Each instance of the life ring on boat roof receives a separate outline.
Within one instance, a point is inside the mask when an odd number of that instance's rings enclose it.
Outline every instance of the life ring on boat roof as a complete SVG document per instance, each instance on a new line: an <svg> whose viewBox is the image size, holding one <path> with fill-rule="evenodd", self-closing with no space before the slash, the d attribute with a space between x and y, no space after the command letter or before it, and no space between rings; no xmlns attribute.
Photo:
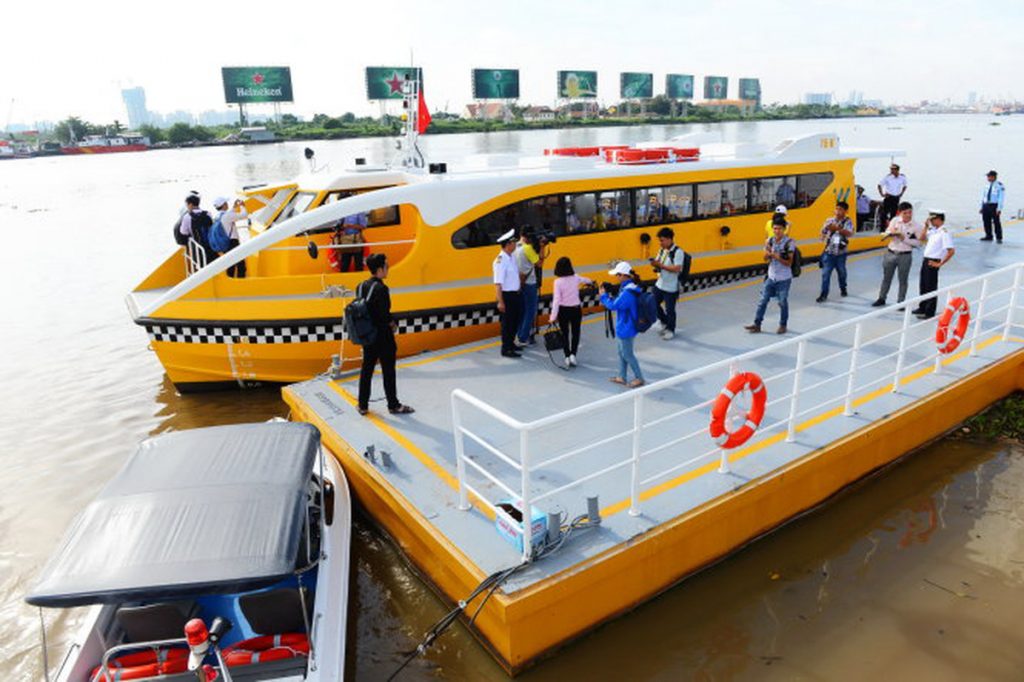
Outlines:
<svg viewBox="0 0 1024 682"><path fill-rule="evenodd" d="M935 338L940 354L949 354L956 350L964 339L970 323L970 309L967 300L962 297L955 297L949 301L939 318ZM956 325L950 330L954 318L956 318Z"/></svg>
<svg viewBox="0 0 1024 682"><path fill-rule="evenodd" d="M90 682L119 682L123 680L134 680L186 672L189 654L189 648L156 648L122 655L108 661L105 674L102 665L95 667L89 677Z"/></svg>
<svg viewBox="0 0 1024 682"><path fill-rule="evenodd" d="M733 375L726 384L714 402L711 413L710 435L722 449L732 449L742 445L754 435L764 416L767 400L766 388L760 376L752 372L744 372ZM752 395L752 404L745 417L743 425L735 431L728 431L726 421L728 412L736 396L744 390L749 390Z"/></svg>
<svg viewBox="0 0 1024 682"><path fill-rule="evenodd" d="M286 633L284 634L260 636L240 641L225 648L222 653L224 661L227 666L237 666L305 656L309 655L309 643L307 635L302 633Z"/></svg>

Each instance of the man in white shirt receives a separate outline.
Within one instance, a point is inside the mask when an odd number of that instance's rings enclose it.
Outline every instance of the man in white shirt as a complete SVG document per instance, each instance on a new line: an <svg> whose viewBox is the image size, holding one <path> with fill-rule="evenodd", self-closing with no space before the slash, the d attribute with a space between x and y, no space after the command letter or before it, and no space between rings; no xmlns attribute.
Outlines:
<svg viewBox="0 0 1024 682"><path fill-rule="evenodd" d="M904 302L907 293L909 272L911 268L913 248L920 245L923 234L923 227L913 220L913 207L909 202L903 202L898 205L899 214L891 220L883 236L889 240L887 251L883 259L883 279L878 298L871 306L884 307L894 274L898 269L899 283L898 302Z"/></svg>
<svg viewBox="0 0 1024 682"><path fill-rule="evenodd" d="M890 172L878 182L878 190L883 198L882 215L882 225L887 226L899 210L898 206L907 187L906 177L901 172L898 164L893 163L890 167Z"/></svg>
<svg viewBox="0 0 1024 682"><path fill-rule="evenodd" d="M1002 182L997 179L997 174L996 170L990 170L987 175L987 182L982 189L980 213L983 219L985 235L980 241L993 241L993 225L995 229L995 236L997 243L1002 243L1002 236L1001 213L1004 202L1005 188Z"/></svg>
<svg viewBox="0 0 1024 682"><path fill-rule="evenodd" d="M229 209L228 199L219 196L215 201L215 208L220 212L218 218L225 233L228 237L230 245L228 251L237 247L240 243L237 225L237 221L249 217L243 202L239 199L235 199L233 207ZM244 259L229 267L227 271L227 276L242 278L246 276L246 264Z"/></svg>
<svg viewBox="0 0 1024 682"><path fill-rule="evenodd" d="M933 209L929 212L929 216L925 223L927 243L924 249L922 266L920 271L919 292L922 295L935 291L938 287L939 270L952 258L955 253L952 237L944 227L945 216L943 211ZM920 318L925 319L934 317L936 313L937 299L933 297L922 302L917 309L912 312Z"/></svg>
<svg viewBox="0 0 1024 682"><path fill-rule="evenodd" d="M505 357L517 358L521 356L515 344L516 335L522 316L521 278L516 262L512 255L516 248L515 230L511 229L499 237L497 243L502 247L493 264L493 282L495 286L497 307L501 318L501 334L502 338L501 355Z"/></svg>

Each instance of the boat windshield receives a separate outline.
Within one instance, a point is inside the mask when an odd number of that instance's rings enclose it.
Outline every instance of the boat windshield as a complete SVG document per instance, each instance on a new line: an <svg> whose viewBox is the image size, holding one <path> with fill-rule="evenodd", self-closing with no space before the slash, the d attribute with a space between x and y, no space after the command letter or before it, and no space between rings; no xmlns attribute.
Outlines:
<svg viewBox="0 0 1024 682"><path fill-rule="evenodd" d="M275 220L274 224L280 223L288 219L306 211L310 206L317 196L319 192L311 191L299 191L294 194L288 203Z"/></svg>
<svg viewBox="0 0 1024 682"><path fill-rule="evenodd" d="M284 202L293 194L293 188L283 188L278 190L266 205L253 215L254 220L266 226Z"/></svg>

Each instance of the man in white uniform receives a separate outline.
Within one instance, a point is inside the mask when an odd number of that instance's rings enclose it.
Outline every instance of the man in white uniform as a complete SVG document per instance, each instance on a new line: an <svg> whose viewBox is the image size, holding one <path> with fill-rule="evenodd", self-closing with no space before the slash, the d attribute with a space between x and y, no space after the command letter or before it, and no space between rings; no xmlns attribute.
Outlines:
<svg viewBox="0 0 1024 682"><path fill-rule="evenodd" d="M218 217L225 233L228 237L230 245L228 251L237 247L240 243L237 225L237 221L249 217L243 201L236 199L232 208L228 209L228 199L219 196L215 201L215 208L220 212ZM227 269L228 276L242 278L246 277L246 264L244 259Z"/></svg>
<svg viewBox="0 0 1024 682"><path fill-rule="evenodd" d="M878 182L878 190L883 198L882 214L883 212L881 231L885 229L893 218L899 211L899 205L907 187L906 177L901 172L898 164L893 163L890 167L890 172Z"/></svg>
<svg viewBox="0 0 1024 682"><path fill-rule="evenodd" d="M502 339L501 356L515 358L521 357L515 344L515 338L522 316L523 309L520 272L512 255L516 247L515 229L511 229L499 237L497 243L502 247L493 264L493 282L495 286L497 307L501 318L501 333Z"/></svg>
<svg viewBox="0 0 1024 682"><path fill-rule="evenodd" d="M937 290L938 284L939 270L953 257L955 250L952 237L944 226L945 215L943 211L932 209L925 223L927 243L924 248L923 260L920 272L919 293L923 295ZM936 313L937 299L933 297L922 302L918 308L912 312L920 318L925 319L934 317Z"/></svg>

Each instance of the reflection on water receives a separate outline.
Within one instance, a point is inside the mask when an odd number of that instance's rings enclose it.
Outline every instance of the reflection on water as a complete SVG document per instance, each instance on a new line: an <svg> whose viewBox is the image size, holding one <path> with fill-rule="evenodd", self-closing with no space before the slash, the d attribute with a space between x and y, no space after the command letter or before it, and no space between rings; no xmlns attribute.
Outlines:
<svg viewBox="0 0 1024 682"><path fill-rule="evenodd" d="M0 339L0 383L3 387L0 445L0 678L39 679L38 620L21 599L71 519L114 473L140 440L163 431L284 416L287 409L274 389L178 397L123 306L123 296L170 252L170 227L186 192L196 188L208 199L242 185L289 179L307 168L301 149L314 147L318 165L341 169L357 156L379 164L393 154L393 140L378 139L165 151L92 157L47 158L0 163L0 285L4 326ZM829 679L871 676L1018 679L1024 645L1017 622L1024 606L1024 532L1021 527L1024 457L1015 449L943 441L825 509L799 521L586 637L524 675L527 680L629 676L635 679ZM978 174L994 166L1006 177L1024 177L1024 118L1008 117L998 129L981 116L904 119L894 131L890 121L787 122L689 126L582 129L428 137L423 142L428 158L455 166L478 153L540 152L545 147L632 142L706 129L720 130L727 140L771 140L811 130L836 129L848 145L906 147L911 200L944 206L955 224L974 220ZM349 666L359 680L387 676L445 608L405 566L393 547L357 519L353 549L352 613ZM408 668L402 679L504 680L504 675L461 625ZM53 659L58 659L81 613L48 613ZM870 185L885 172L886 158L858 163L862 184Z"/></svg>

